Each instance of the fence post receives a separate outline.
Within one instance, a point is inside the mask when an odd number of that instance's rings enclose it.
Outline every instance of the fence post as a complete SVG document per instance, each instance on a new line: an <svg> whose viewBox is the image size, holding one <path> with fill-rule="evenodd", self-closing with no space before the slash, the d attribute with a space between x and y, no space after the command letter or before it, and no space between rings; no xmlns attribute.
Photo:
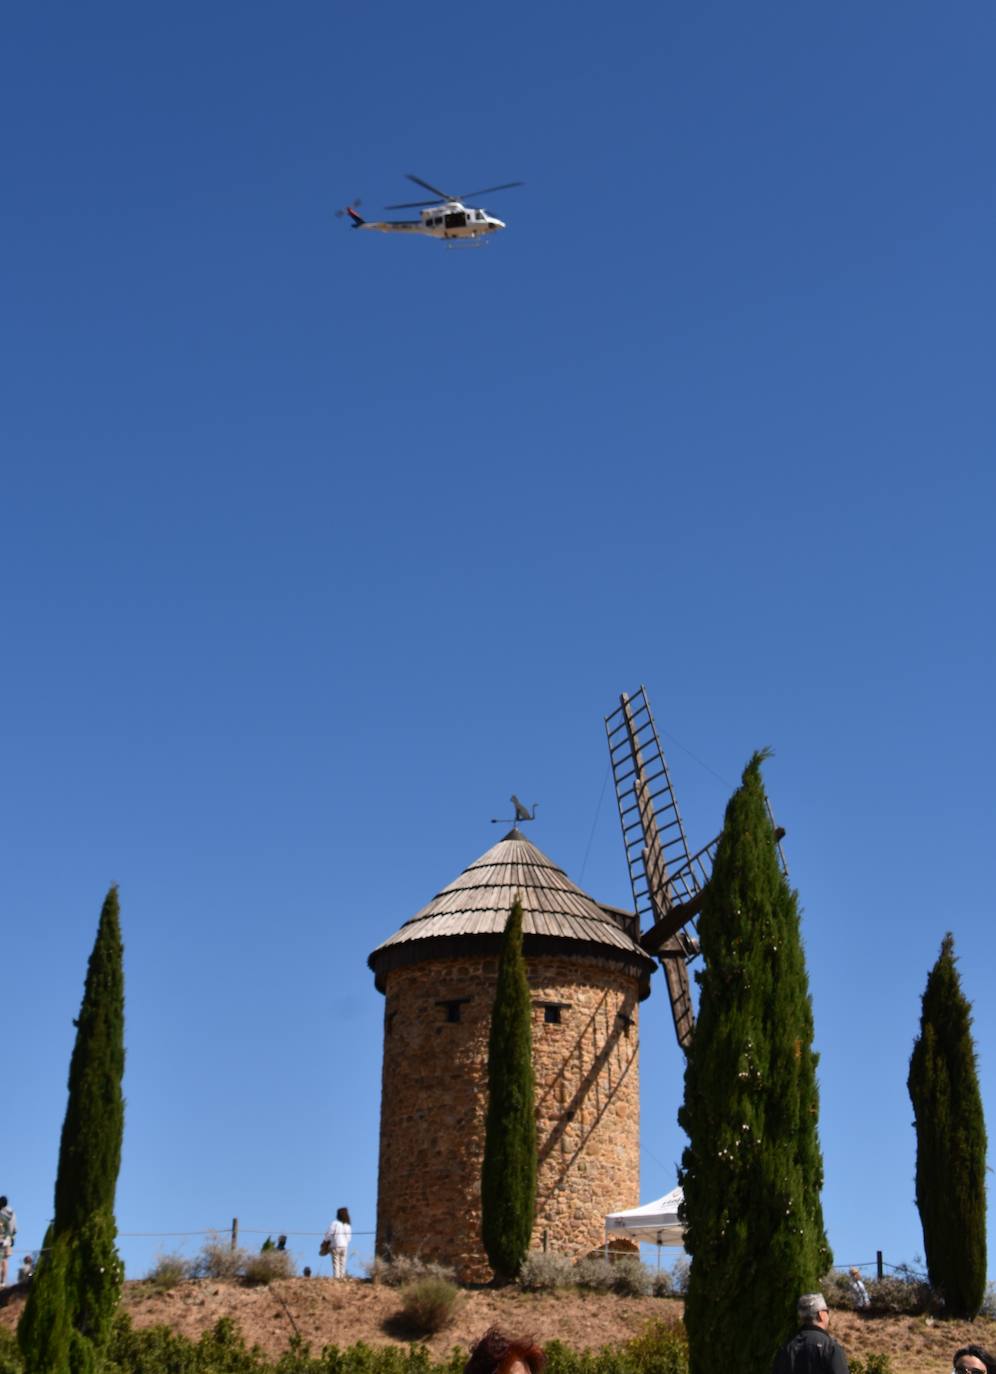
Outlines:
<svg viewBox="0 0 996 1374"><path fill-rule="evenodd" d="M548 1249L548 1243L549 1233L547 1229L544 1229L542 1237L542 1249L545 1254Z"/></svg>
<svg viewBox="0 0 996 1374"><path fill-rule="evenodd" d="M877 1249L876 1254L877 1277L880 1281L884 1275L883 1252Z"/></svg>
<svg viewBox="0 0 996 1374"><path fill-rule="evenodd" d="M237 1217L233 1218L231 1233L231 1249L234 1250L237 1248L239 1223Z"/></svg>

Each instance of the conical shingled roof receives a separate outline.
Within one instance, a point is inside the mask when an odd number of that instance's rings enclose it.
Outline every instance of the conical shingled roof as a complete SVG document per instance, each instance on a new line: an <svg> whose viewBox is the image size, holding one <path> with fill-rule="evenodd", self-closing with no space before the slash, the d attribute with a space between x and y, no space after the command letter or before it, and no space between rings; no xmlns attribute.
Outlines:
<svg viewBox="0 0 996 1374"><path fill-rule="evenodd" d="M377 986L383 990L382 978L389 968L442 954L471 940L476 946L482 936L495 943L503 931L517 893L524 912L523 928L525 953L540 946L584 950L633 965L646 989L654 962L613 915L578 888L557 865L515 828L476 860L369 956L368 964L375 971Z"/></svg>

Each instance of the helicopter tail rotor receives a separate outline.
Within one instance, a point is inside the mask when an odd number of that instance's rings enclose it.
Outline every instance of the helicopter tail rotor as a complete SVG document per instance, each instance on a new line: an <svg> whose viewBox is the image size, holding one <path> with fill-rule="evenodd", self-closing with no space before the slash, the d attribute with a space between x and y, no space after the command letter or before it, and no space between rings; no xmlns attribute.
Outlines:
<svg viewBox="0 0 996 1374"><path fill-rule="evenodd" d="M353 227L357 227L364 222L355 212L356 208L362 204L361 198L356 198L348 205L338 209L335 212L335 217L340 220L345 216L349 216L353 223Z"/></svg>

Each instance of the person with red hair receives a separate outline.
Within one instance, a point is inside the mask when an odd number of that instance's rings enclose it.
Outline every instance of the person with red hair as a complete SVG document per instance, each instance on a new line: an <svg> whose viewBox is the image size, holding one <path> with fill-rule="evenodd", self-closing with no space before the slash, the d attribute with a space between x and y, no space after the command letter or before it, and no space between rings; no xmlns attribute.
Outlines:
<svg viewBox="0 0 996 1374"><path fill-rule="evenodd" d="M527 1340L509 1338L493 1325L485 1332L472 1349L464 1368L464 1374L543 1374L546 1359L541 1347Z"/></svg>

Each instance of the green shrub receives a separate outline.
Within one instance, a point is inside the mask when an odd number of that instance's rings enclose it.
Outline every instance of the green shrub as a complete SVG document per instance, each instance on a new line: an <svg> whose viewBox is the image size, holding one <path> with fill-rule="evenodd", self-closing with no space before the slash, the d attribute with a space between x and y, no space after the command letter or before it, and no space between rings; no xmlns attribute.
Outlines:
<svg viewBox="0 0 996 1374"><path fill-rule="evenodd" d="M0 1327L0 1374L22 1374L23 1366L20 1350L14 1333Z"/></svg>
<svg viewBox="0 0 996 1374"><path fill-rule="evenodd" d="M421 1334L432 1334L440 1331L451 1322L458 1293L457 1286L445 1279L427 1276L403 1289L401 1314L404 1324L412 1330Z"/></svg>
<svg viewBox="0 0 996 1374"><path fill-rule="evenodd" d="M857 1357L848 1357L848 1363L851 1374L891 1374L891 1363L890 1358L887 1354L879 1352L872 1352L863 1361Z"/></svg>
<svg viewBox="0 0 996 1374"><path fill-rule="evenodd" d="M551 1291L575 1286L577 1281L574 1263L567 1256L551 1252L532 1251L526 1257L519 1271L518 1282L521 1288L527 1291Z"/></svg>
<svg viewBox="0 0 996 1374"><path fill-rule="evenodd" d="M980 1313L981 1316L991 1319L996 1319L996 1284L989 1282L986 1288Z"/></svg>
<svg viewBox="0 0 996 1374"><path fill-rule="evenodd" d="M270 1248L257 1253L248 1255L245 1260L242 1273L246 1282L252 1284L269 1284L277 1280L293 1277L295 1273L294 1261L289 1251Z"/></svg>
<svg viewBox="0 0 996 1374"><path fill-rule="evenodd" d="M659 1321L649 1322L641 1335L621 1345L594 1350L577 1351L555 1340L546 1345L547 1374L688 1374L688 1353L687 1338L682 1324Z"/></svg>
<svg viewBox="0 0 996 1374"><path fill-rule="evenodd" d="M683 1322L655 1319L646 1325L640 1335L627 1342L623 1349L634 1370L639 1374L687 1374L689 1357L687 1336Z"/></svg>
<svg viewBox="0 0 996 1374"><path fill-rule="evenodd" d="M418 1257L399 1255L395 1256L379 1256L364 1266L368 1277L389 1287L403 1287L420 1280L427 1278L441 1279L452 1283L455 1278L455 1271L450 1267L430 1261L425 1261Z"/></svg>
<svg viewBox="0 0 996 1374"><path fill-rule="evenodd" d="M292 1339L287 1350L273 1363L258 1347L249 1347L232 1319L224 1318L196 1342L165 1327L134 1329L126 1315L118 1315L104 1367L105 1374L462 1374L466 1353L456 1348L445 1361L435 1363L424 1345L370 1347L360 1342L344 1350L331 1344L316 1356L301 1339ZM590 1351L577 1351L555 1341L547 1345L548 1374L688 1374L687 1342L682 1324L657 1320L648 1324L639 1336L621 1345ZM12 1341L0 1331L0 1374L24 1374ZM852 1361L853 1374L889 1374L887 1362L859 1367Z"/></svg>
<svg viewBox="0 0 996 1374"><path fill-rule="evenodd" d="M687 1256L681 1255L675 1262L671 1270L672 1291L677 1296L684 1296L687 1292L690 1270L690 1261Z"/></svg>
<svg viewBox="0 0 996 1374"><path fill-rule="evenodd" d="M174 1288L181 1282L190 1277L190 1262L184 1257L175 1253L167 1253L158 1255L145 1280L161 1292Z"/></svg>

